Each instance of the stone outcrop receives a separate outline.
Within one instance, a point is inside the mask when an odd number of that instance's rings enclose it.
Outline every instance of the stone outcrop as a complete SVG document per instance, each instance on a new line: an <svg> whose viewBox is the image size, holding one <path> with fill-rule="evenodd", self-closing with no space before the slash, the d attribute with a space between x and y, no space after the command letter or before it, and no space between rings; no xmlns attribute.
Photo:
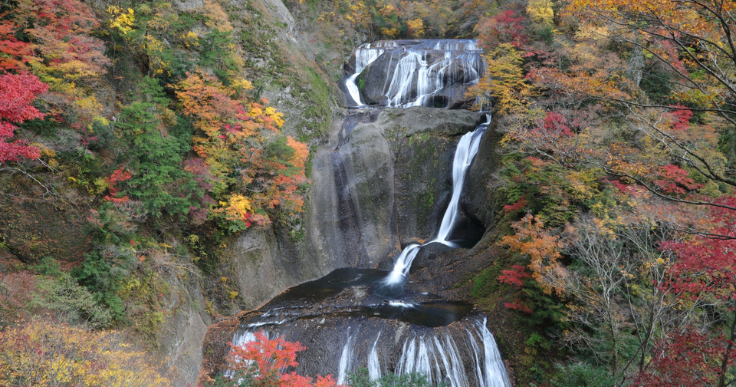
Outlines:
<svg viewBox="0 0 736 387"><path fill-rule="evenodd" d="M330 144L317 150L314 160L310 228L314 245L324 261L332 263L333 267L375 267L386 260L390 261L403 245L413 241L426 239L435 233L451 191L451 165L456 143L460 135L474 129L481 120L480 115L467 111L454 111L424 108L383 110L372 119L365 119L354 125L335 125ZM357 111L354 115L371 115L372 111ZM350 116L342 121L351 122Z"/></svg>

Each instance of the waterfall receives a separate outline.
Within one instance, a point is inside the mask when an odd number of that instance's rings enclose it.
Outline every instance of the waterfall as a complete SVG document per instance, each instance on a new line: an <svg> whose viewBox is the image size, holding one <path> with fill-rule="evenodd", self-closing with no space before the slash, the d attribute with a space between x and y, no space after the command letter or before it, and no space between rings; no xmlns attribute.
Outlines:
<svg viewBox="0 0 736 387"><path fill-rule="evenodd" d="M390 273L375 269L340 268L321 278L288 289L259 308L240 317L240 328L233 338L234 346L256 341L255 331L264 331L269 338L279 337L303 343L306 349L298 355L299 366L292 370L302 375L335 375L338 384L345 384L353 371L365 367L371 380L378 380L387 373L424 375L431 384L455 387L511 387L510 381L495 341L482 314L469 302L444 300L433 294L412 292L402 297L412 263L424 245L436 242L454 248L458 247L452 238L460 218L460 199L468 170L479 148L480 142L488 124L484 123L458 140L452 163L452 192L435 237L425 244L410 244L400 253ZM351 107L463 107L474 102L463 99L464 91L483 76L482 52L473 40L378 41L357 47L343 75L345 96ZM377 109L362 109L348 114L340 130L331 142L329 158L333 180L338 191L333 205L338 207L335 220L347 240L338 253L360 258L368 255L358 226L362 220L351 184L351 164L343 161L339 153L341 146L351 144L351 132L357 125L374 122L381 112ZM478 97L475 104L485 103L484 97Z"/></svg>
<svg viewBox="0 0 736 387"><path fill-rule="evenodd" d="M378 104L382 106L406 108L414 106L449 107L449 99L458 97L457 92L451 88L458 86L464 88L476 84L482 76L484 68L482 53L475 40L439 40L435 41L381 41L370 44L363 44L354 51L354 65L351 72L345 79L345 87L350 98L350 107L362 107L366 106L361 95L361 87L356 83L361 73L383 56L387 56L386 77L380 94L386 99Z"/></svg>
<svg viewBox="0 0 736 387"><path fill-rule="evenodd" d="M340 333L320 329L323 320L316 317L314 323L301 328L314 334L312 341L338 348L339 359L335 359L331 369L329 362L322 360L317 361L324 373L336 372L338 384L347 383L349 374L359 367L366 367L371 380L379 379L383 374L383 370L391 370L398 375L423 374L429 382L436 385L442 383L450 387L512 387L494 338L486 326L488 320L476 313L468 318L449 325L434 328L406 329L391 323L391 330L385 330L389 325L377 326L360 319L355 325L346 328L347 336L342 346L336 346L335 335ZM256 339L253 333L257 328L253 327L237 334L233 340L234 345L247 343ZM280 328L285 326L273 325L266 332L269 338L282 336L271 330ZM369 347L358 343L373 343Z"/></svg>
<svg viewBox="0 0 736 387"><path fill-rule="evenodd" d="M507 372L494 338L490 331L487 328L487 319L483 320L482 324L478 324L478 329L482 336L482 341L484 345L484 363L485 377L479 385L485 387L503 387L511 385ZM477 378L481 379L479 373Z"/></svg>
<svg viewBox="0 0 736 387"><path fill-rule="evenodd" d="M419 251L420 245L412 244L405 248L397 258L393 269L386 278L386 284L395 284L401 282L409 273L412 261L413 261Z"/></svg>
<svg viewBox="0 0 736 387"><path fill-rule="evenodd" d="M450 203L443 217L438 235L434 242L439 242L452 247L454 246L447 240L455 224L459 210L459 202L464 184L466 172L470 166L478 150L481 136L485 131L487 124L483 124L479 128L472 132L465 134L458 143L453 162L453 191Z"/></svg>
<svg viewBox="0 0 736 387"><path fill-rule="evenodd" d="M380 45L378 46L370 44L365 44L355 50L355 73L349 77L345 84L348 91L348 93L356 107L364 106L361 101L360 92L358 85L355 82L358 77L366 67L386 51L386 45Z"/></svg>
<svg viewBox="0 0 736 387"><path fill-rule="evenodd" d="M481 125L477 129L462 136L457 146L453 162L453 188L451 200L443 216L437 237L423 245L412 244L406 247L397 258L394 267L385 280L385 285L391 287L403 283L408 275L413 261L422 246L436 242L452 247L458 247L447 239L453 230L459 213L459 202L464 184L466 173L478 151L480 140L487 127L487 123ZM400 294L394 288L389 291L383 290L382 294L387 295Z"/></svg>
<svg viewBox="0 0 736 387"><path fill-rule="evenodd" d="M467 339L471 344L471 369L466 369L463 360L462 352L448 329L443 329L423 336L407 338L404 342L399 360L395 369L398 374L420 373L425 375L430 383L438 383L443 382L452 387L466 387L470 385L469 377L473 378L478 387L507 387L511 386L503 361L500 356L494 338L485 325L487 320L474 322L472 327L466 328ZM483 345L482 349L477 345L479 338Z"/></svg>

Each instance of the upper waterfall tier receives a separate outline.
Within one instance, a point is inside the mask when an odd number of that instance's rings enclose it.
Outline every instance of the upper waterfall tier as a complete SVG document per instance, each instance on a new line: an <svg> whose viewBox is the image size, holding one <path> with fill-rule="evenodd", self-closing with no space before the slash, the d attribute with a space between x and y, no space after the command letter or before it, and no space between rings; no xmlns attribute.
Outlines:
<svg viewBox="0 0 736 387"><path fill-rule="evenodd" d="M468 107L473 100L466 99L465 94L468 87L476 84L483 75L484 67L482 52L475 40L398 40L367 43L355 49L349 61L344 68L342 82L346 96L347 104L352 107L374 106L383 107L406 107L419 106L449 108L459 108Z"/></svg>

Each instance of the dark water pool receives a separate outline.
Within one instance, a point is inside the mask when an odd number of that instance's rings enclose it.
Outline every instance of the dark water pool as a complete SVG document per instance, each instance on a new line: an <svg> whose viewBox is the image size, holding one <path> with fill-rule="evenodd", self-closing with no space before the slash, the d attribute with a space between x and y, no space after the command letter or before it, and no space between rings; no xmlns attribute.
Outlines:
<svg viewBox="0 0 736 387"><path fill-rule="evenodd" d="M352 287L363 287L365 296L361 299L354 299L353 303L342 308L331 306L329 313L333 313L361 318L377 318L399 320L416 325L428 327L435 327L444 326L461 319L473 310L473 304L461 302L438 301L427 295L408 295L392 299L388 299L374 295L375 288L381 284L388 272L379 270L346 268L336 270L322 278L290 288L270 301L260 309L266 315L270 316L274 314L268 312L287 309L299 316L298 310L321 304L330 305L329 298L338 296L341 292Z"/></svg>

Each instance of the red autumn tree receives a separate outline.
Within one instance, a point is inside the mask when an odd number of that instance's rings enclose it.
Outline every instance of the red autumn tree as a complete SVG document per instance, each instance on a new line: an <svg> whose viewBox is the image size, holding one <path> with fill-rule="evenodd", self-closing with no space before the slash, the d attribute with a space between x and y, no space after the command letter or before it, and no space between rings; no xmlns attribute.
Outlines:
<svg viewBox="0 0 736 387"><path fill-rule="evenodd" d="M4 44L8 49L16 47L13 51L4 53L8 59L21 59L15 65L22 64L50 88L44 98L50 113L58 120L63 118L71 127L88 136L94 118L102 116L102 106L95 97L95 91L100 89L107 66L111 64L110 60L105 54L105 43L93 35L99 26L94 13L88 5L78 0L30 0L17 2L7 14L7 18L11 18L14 22L6 22L0 29L0 38L6 41L0 44L0 51ZM29 43L14 42L15 33L25 38ZM0 69L4 60L0 57Z"/></svg>
<svg viewBox="0 0 736 387"><path fill-rule="evenodd" d="M653 349L653 357L648 371L639 375L635 385L648 387L726 385L722 367L723 357L729 342L719 335L717 341L705 334L690 326L687 331L659 340ZM726 365L732 365L733 360L727 361ZM725 384L720 384L718 380L723 380Z"/></svg>
<svg viewBox="0 0 736 387"><path fill-rule="evenodd" d="M29 43L20 41L15 37L16 29L15 23L11 21L0 21L0 70L14 70L21 69L25 67L24 61L26 56L31 54L31 48Z"/></svg>
<svg viewBox="0 0 736 387"><path fill-rule="evenodd" d="M116 197L121 189L115 185L119 182L130 180L132 176L129 171L123 171L124 167L120 167L120 168L114 171L110 177L105 178L105 180L108 185L109 195L105 196L105 201L110 201L114 203L124 203L129 201L129 197L126 195L122 197Z"/></svg>
<svg viewBox="0 0 736 387"><path fill-rule="evenodd" d="M30 159L36 159L40 156L38 148L31 146L24 140L9 141L13 136L18 124L36 118L43 118L44 114L38 111L31 103L41 94L47 91L47 85L39 81L36 76L29 74L5 74L0 77L0 163L11 161L16 161L23 158Z"/></svg>
<svg viewBox="0 0 736 387"><path fill-rule="evenodd" d="M724 387L736 381L731 374L732 367L736 366L736 357L734 345L736 338L736 292L733 287L736 282L736 238L736 213L730 209L736 206L736 198L730 196L718 199L715 203L729 208L715 207L711 209L711 222L715 226L712 232L716 237L706 235L682 242L664 242L661 246L664 251L672 254L678 258L672 268L672 280L662 286L675 290L686 302L697 303L706 300L714 307L721 309L725 318L724 330L720 332L702 332L693 327L675 331L657 341L652 356L652 362L646 372L639 374L639 385L655 386L676 385L716 385Z"/></svg>
<svg viewBox="0 0 736 387"><path fill-rule="evenodd" d="M282 387L335 387L336 383L330 374L324 377L318 375L315 381L311 378L299 375L294 372L286 373L287 368L298 366L296 352L307 349L298 342L289 342L281 338L271 340L262 332L255 332L256 340L237 346L230 344L232 349L227 358L229 368L237 374L239 373L252 380L251 387L271 387L275 386Z"/></svg>
<svg viewBox="0 0 736 387"><path fill-rule="evenodd" d="M502 43L510 43L515 47L520 47L527 43L529 37L525 35L524 23L528 22L526 18L519 16L512 10L507 10L495 16L481 20L476 27L480 34L479 39L484 45L490 48Z"/></svg>

